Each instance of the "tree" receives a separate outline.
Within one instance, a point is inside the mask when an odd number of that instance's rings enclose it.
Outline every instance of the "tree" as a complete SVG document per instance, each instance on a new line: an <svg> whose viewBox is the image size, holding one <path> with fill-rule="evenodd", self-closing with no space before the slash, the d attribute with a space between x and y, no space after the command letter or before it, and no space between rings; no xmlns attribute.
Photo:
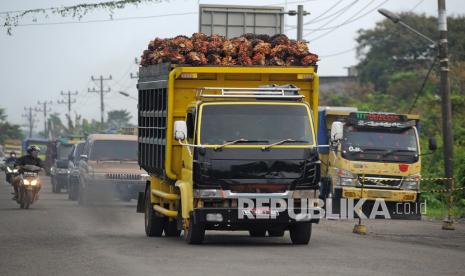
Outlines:
<svg viewBox="0 0 465 276"><path fill-rule="evenodd" d="M123 127L128 126L130 121L132 117L128 111L126 110L112 110L114 111L109 111L107 117L107 124L109 128L119 128Z"/></svg>
<svg viewBox="0 0 465 276"><path fill-rule="evenodd" d="M400 71L415 70L423 69L427 68L436 54L436 50L430 47L426 41L387 19L377 23L374 29L363 30L359 30L357 40L358 44L357 51L357 56L360 61L357 67L361 82L372 82L378 91L386 91L390 76ZM465 60L465 46L463 42L465 39L465 17L448 17L449 41L449 48L452 60ZM400 16L404 22L418 30L422 33L432 38L437 38L437 18L409 13L402 13Z"/></svg>
<svg viewBox="0 0 465 276"><path fill-rule="evenodd" d="M0 107L0 144L4 144L6 139L23 139L24 135L19 125L11 124L7 121L7 116L5 110L5 109Z"/></svg>

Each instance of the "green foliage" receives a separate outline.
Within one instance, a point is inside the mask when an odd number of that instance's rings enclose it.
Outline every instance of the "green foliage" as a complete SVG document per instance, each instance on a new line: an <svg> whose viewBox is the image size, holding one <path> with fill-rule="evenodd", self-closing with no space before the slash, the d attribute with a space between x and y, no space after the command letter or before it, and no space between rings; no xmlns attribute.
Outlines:
<svg viewBox="0 0 465 276"><path fill-rule="evenodd" d="M132 117L128 111L126 110L114 110L108 112L107 122L107 126L111 128L118 128L124 127L129 125L130 120Z"/></svg>
<svg viewBox="0 0 465 276"><path fill-rule="evenodd" d="M0 144L4 144L5 140L10 139L23 139L24 135L19 125L10 124L7 120L7 116L5 110L5 109L0 107Z"/></svg>

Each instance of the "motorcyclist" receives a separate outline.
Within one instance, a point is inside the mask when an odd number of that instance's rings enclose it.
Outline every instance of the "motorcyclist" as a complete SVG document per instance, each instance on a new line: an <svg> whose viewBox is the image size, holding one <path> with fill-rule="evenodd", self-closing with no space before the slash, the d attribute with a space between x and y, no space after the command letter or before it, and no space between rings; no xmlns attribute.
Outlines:
<svg viewBox="0 0 465 276"><path fill-rule="evenodd" d="M15 151L11 151L10 154L10 156L5 160L5 164L6 166L10 166L12 164L14 168L14 166L16 163L17 159ZM6 178L7 182L12 183L11 178L11 174L9 174L7 170L5 170L6 176Z"/></svg>
<svg viewBox="0 0 465 276"><path fill-rule="evenodd" d="M33 165L42 168L44 168L42 160L38 157L40 150L39 148L33 145L27 148L27 155L25 155L17 159L16 164L15 162L15 167L18 167L21 171L21 167L27 165ZM16 200L18 195L18 190L21 179L21 176L18 176L14 178L13 182L13 186L15 195L13 199Z"/></svg>

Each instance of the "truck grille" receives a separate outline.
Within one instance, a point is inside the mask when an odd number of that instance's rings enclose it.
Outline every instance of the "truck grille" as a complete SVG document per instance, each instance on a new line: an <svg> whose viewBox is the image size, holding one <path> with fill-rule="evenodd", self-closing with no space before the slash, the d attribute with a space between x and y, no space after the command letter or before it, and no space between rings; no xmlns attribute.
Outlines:
<svg viewBox="0 0 465 276"><path fill-rule="evenodd" d="M402 177L395 176L375 175L367 175L363 176L365 177L361 176L358 177L360 185L361 185L364 180L364 186L369 187L391 188L400 188L400 187L402 183Z"/></svg>
<svg viewBox="0 0 465 276"><path fill-rule="evenodd" d="M122 173L107 173L106 176L107 179L124 180L141 180L142 176L140 174Z"/></svg>

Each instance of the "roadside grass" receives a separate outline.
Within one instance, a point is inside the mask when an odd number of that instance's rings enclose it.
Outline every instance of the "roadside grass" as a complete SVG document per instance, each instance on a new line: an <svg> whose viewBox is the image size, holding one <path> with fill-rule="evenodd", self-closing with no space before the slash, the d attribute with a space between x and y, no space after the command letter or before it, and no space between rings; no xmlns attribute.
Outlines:
<svg viewBox="0 0 465 276"><path fill-rule="evenodd" d="M447 215L448 210L446 205L438 206L429 206L427 205L426 211L426 215L424 216L430 217L436 219L444 219ZM465 217L465 209L462 207L454 206L452 209L452 217L455 219L461 218Z"/></svg>

